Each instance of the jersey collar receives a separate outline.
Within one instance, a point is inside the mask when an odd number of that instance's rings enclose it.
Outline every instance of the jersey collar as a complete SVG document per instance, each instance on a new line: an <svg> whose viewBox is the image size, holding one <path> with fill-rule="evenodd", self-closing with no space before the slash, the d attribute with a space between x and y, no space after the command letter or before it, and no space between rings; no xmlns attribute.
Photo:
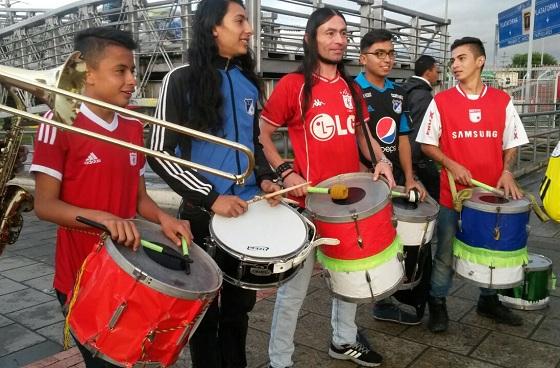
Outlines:
<svg viewBox="0 0 560 368"><path fill-rule="evenodd" d="M479 95L474 95L466 94L460 87L458 83L456 86L456 90L463 96L470 100L477 100L485 96L486 93L488 88L486 84L483 84L483 89Z"/></svg>
<svg viewBox="0 0 560 368"><path fill-rule="evenodd" d="M384 83L384 87L380 88L371 84L367 79L364 72L360 72L360 73L355 79L355 80L362 89L372 88L380 92L383 92L388 89L394 89L394 83L388 79L386 78L385 77Z"/></svg>
<svg viewBox="0 0 560 368"><path fill-rule="evenodd" d="M80 112L90 120L98 125L103 128L107 130L112 132L116 130L118 126L118 117L115 112L112 123L108 123L102 119L93 112L83 103L82 103L80 107Z"/></svg>

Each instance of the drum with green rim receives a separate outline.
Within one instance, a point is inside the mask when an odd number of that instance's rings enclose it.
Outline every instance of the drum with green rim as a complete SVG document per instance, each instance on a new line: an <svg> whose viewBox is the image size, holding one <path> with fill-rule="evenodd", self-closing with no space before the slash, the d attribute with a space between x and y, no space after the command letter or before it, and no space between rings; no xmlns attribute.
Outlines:
<svg viewBox="0 0 560 368"><path fill-rule="evenodd" d="M523 283L519 286L508 289L498 290L499 296L502 303L512 308L526 310L535 310L545 308L549 302L549 291L555 288L556 277L552 272L552 261L547 257L539 254L529 253L529 262L525 269L525 274Z"/></svg>

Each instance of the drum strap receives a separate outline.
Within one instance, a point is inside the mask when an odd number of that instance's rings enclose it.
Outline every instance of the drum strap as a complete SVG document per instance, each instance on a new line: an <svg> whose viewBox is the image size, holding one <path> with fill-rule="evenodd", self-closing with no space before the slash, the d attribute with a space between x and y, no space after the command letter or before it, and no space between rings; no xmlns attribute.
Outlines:
<svg viewBox="0 0 560 368"><path fill-rule="evenodd" d="M457 191L454 178L451 172L445 169L447 173L449 181L452 198L453 202L453 206L454 210L460 213L462 209L463 202L471 198L472 196L472 189L466 188L458 192Z"/></svg>
<svg viewBox="0 0 560 368"><path fill-rule="evenodd" d="M64 350L68 350L71 346L71 340L72 342L70 331L70 318L73 307L77 299L81 283L81 278L86 267L89 262L98 252L91 252L86 258L82 264L78 272L72 293L72 296L68 304L68 310L65 321L64 330L63 346ZM100 237L95 249L99 250L104 244L105 239L107 235L104 233Z"/></svg>

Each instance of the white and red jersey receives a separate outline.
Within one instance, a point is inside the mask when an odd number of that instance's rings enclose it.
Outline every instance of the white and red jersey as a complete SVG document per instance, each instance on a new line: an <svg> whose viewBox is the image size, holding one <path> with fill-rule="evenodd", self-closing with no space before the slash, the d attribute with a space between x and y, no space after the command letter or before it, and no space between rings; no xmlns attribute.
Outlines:
<svg viewBox="0 0 560 368"><path fill-rule="evenodd" d="M124 218L133 218L136 212L139 177L144 174L145 159L143 154L78 134L61 130L43 123L38 129L35 140L35 151L30 171L43 173L53 177L61 182L60 199L65 202L78 207L105 211ZM99 239L95 231L80 231L59 227L57 234L57 242L54 287L61 292L68 294L73 286L76 274L84 260ZM115 114L114 120L109 124L97 116L83 104L73 126L135 144L143 146L143 126L138 120L126 118ZM50 111L46 116L51 117Z"/></svg>
<svg viewBox="0 0 560 368"><path fill-rule="evenodd" d="M475 179L493 186L497 184L503 170L503 151L528 143L528 139L520 118L514 107L509 95L502 91L494 88L485 86L480 96L467 95L457 86L437 94L430 104L422 122L416 142L438 146L445 155L467 168ZM447 207L452 208L452 200L447 172L442 169L440 177L440 203ZM457 191L465 188L457 183Z"/></svg>
<svg viewBox="0 0 560 368"><path fill-rule="evenodd" d="M338 75L331 81L317 75L312 91L309 107L302 122L302 111L304 76L298 73L292 73L283 77L278 83L263 109L261 117L265 121L275 126L287 125L289 135L295 155L294 166L295 171L314 185L328 178L345 173L356 172L360 171L357 141L355 136L356 122L356 112L349 85ZM369 118L365 104L361 96L361 92L358 92L359 101L362 105L363 121L367 121ZM352 87L359 91L359 86Z"/></svg>

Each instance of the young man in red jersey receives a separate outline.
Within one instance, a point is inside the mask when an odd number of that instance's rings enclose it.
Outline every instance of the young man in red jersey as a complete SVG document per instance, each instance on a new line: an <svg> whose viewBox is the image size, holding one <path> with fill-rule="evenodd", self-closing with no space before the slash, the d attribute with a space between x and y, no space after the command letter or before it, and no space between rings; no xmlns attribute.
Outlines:
<svg viewBox="0 0 560 368"><path fill-rule="evenodd" d="M58 224L54 284L58 299L64 305L74 285L77 273L85 259L99 240L99 232L76 221L76 216L83 216L105 225L110 231L112 239L136 249L140 243L140 236L133 222L128 220L139 214L148 220L160 224L163 231L169 239L180 247L182 236L190 242L192 237L188 222L179 220L162 211L146 192L144 177L145 157L140 153L91 138L42 124L36 136L34 157L30 171L35 174L36 189L35 196L35 210L39 218ZM130 34L107 27L88 29L77 34L74 48L81 52L87 66L84 91L85 96L122 107L127 106L135 88L133 49L136 45ZM118 115L114 111L83 103L74 122L74 126L107 136L143 146L143 124L139 121ZM87 367L110 367L110 364L92 356L86 348L78 344Z"/></svg>
<svg viewBox="0 0 560 368"><path fill-rule="evenodd" d="M518 200L522 195L511 172L515 159L517 147L528 142L524 128L510 97L506 93L483 84L481 74L486 58L483 44L478 38L466 37L455 41L451 47L451 69L458 82L456 86L436 95L428 108L416 140L422 144L422 151L442 166L440 178L440 211L438 217L438 244L433 265L429 303L429 329L433 332L442 332L447 330L448 318L445 299L451 286L453 273L452 264L452 241L457 229L459 214L453 210L451 190L447 172L453 174L458 190L470 186L473 178L504 190L506 195ZM495 290L482 288L476 312L499 323L517 326L522 324L522 319L500 303Z"/></svg>

